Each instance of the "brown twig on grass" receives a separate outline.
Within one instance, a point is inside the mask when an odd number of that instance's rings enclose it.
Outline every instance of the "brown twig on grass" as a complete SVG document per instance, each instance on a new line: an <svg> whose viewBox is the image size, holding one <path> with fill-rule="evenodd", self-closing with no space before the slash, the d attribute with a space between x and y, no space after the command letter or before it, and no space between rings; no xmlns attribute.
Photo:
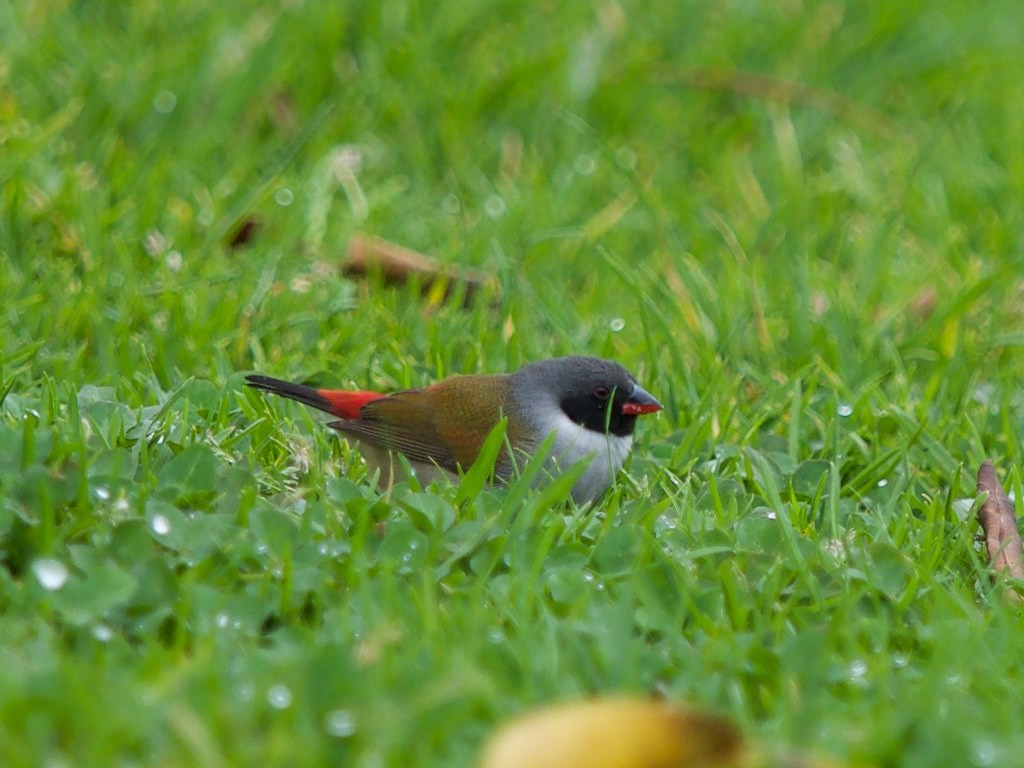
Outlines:
<svg viewBox="0 0 1024 768"><path fill-rule="evenodd" d="M458 270L442 264L432 257L379 238L357 234L350 239L347 256L342 268L344 274L360 276L379 273L385 282L391 284L402 284L414 279L420 280L423 294L438 298L439 302L449 301L459 286L464 289L463 304L467 306L472 303L477 292L486 287L496 290L493 278L478 270Z"/></svg>
<svg viewBox="0 0 1024 768"><path fill-rule="evenodd" d="M1014 505L997 479L992 461L984 461L978 471L978 490L987 493L987 498L978 511L978 518L984 532L988 555L994 571L998 573L1004 573L1016 579L1024 579L1024 548L1016 523Z"/></svg>

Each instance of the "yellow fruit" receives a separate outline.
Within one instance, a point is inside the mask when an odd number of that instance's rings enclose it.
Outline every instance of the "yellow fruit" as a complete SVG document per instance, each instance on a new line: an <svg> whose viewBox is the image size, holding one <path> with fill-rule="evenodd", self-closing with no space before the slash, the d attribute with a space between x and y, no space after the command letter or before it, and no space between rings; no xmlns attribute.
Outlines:
<svg viewBox="0 0 1024 768"><path fill-rule="evenodd" d="M738 765L743 751L742 737L731 723L721 718L660 701L625 698L609 698L563 704L533 712L513 721L499 730L484 748L480 768L724 768Z"/></svg>

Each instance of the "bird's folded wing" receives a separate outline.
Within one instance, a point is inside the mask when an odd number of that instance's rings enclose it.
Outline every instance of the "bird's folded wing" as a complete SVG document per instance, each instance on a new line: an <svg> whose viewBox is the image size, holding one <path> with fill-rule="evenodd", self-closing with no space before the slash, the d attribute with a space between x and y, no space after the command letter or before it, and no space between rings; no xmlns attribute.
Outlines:
<svg viewBox="0 0 1024 768"><path fill-rule="evenodd" d="M422 391L410 390L387 396L364 406L358 419L348 419L332 422L328 425L344 434L387 450L403 454L412 461L433 464L456 473L468 447L450 444L437 427L435 410L424 406Z"/></svg>
<svg viewBox="0 0 1024 768"><path fill-rule="evenodd" d="M366 404L361 410L359 419L349 419L332 422L328 425L344 434L385 449L403 454L410 460L436 465L452 472L468 469L476 459L484 441L497 422L493 413L488 413L490 424L482 424L479 418L470 418L471 426L467 426L464 413L458 414L448 413L449 408L437 405L424 390L409 390L390 395ZM511 463L503 450L496 465L496 475L506 480L512 471Z"/></svg>

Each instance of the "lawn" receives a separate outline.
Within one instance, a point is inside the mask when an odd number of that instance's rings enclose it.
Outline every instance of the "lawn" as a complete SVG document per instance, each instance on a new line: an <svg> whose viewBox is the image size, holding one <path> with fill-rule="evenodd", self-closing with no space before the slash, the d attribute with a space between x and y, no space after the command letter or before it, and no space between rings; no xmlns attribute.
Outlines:
<svg viewBox="0 0 1024 768"><path fill-rule="evenodd" d="M1016 765L1024 749L1024 623L1007 584L993 581L977 538L975 470L989 456L1008 490L1021 499L1024 386L1024 6L1017 1L562 3L255 2L240 3L0 0L0 764L7 766L469 766L497 723L543 704L598 693L660 694L728 717L757 741L879 766ZM378 491L358 454L306 409L244 388L246 372L362 389L416 387L458 372L500 372L558 354L591 354L621 361L667 408L642 420L627 469L599 503L576 508L563 488L399 487ZM376 236L489 278L470 301L341 274L355 236Z"/></svg>

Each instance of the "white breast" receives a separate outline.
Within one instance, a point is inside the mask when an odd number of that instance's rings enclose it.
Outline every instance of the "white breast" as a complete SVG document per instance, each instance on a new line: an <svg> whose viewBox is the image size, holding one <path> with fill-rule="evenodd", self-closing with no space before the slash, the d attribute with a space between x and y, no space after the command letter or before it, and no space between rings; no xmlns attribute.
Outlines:
<svg viewBox="0 0 1024 768"><path fill-rule="evenodd" d="M577 504L593 500L609 488L631 450L632 436L618 436L599 433L579 425L569 419L561 409L556 407L546 414L543 433L555 435L550 463L552 474L581 462L589 462L587 468L574 485L572 495Z"/></svg>
<svg viewBox="0 0 1024 768"><path fill-rule="evenodd" d="M555 435L548 467L549 473L553 476L581 462L587 462L586 468L573 487L572 494L574 500L580 504L594 500L608 489L625 462L632 445L632 436L605 435L583 427L570 420L560 408L556 406L544 411L535 421L538 433L544 436ZM403 478L405 462L401 462L384 449L364 441L359 441L361 451L371 468L379 469L382 486L388 489L395 481ZM445 478L458 483L457 475L433 465L411 460L408 464L424 486L437 479Z"/></svg>

